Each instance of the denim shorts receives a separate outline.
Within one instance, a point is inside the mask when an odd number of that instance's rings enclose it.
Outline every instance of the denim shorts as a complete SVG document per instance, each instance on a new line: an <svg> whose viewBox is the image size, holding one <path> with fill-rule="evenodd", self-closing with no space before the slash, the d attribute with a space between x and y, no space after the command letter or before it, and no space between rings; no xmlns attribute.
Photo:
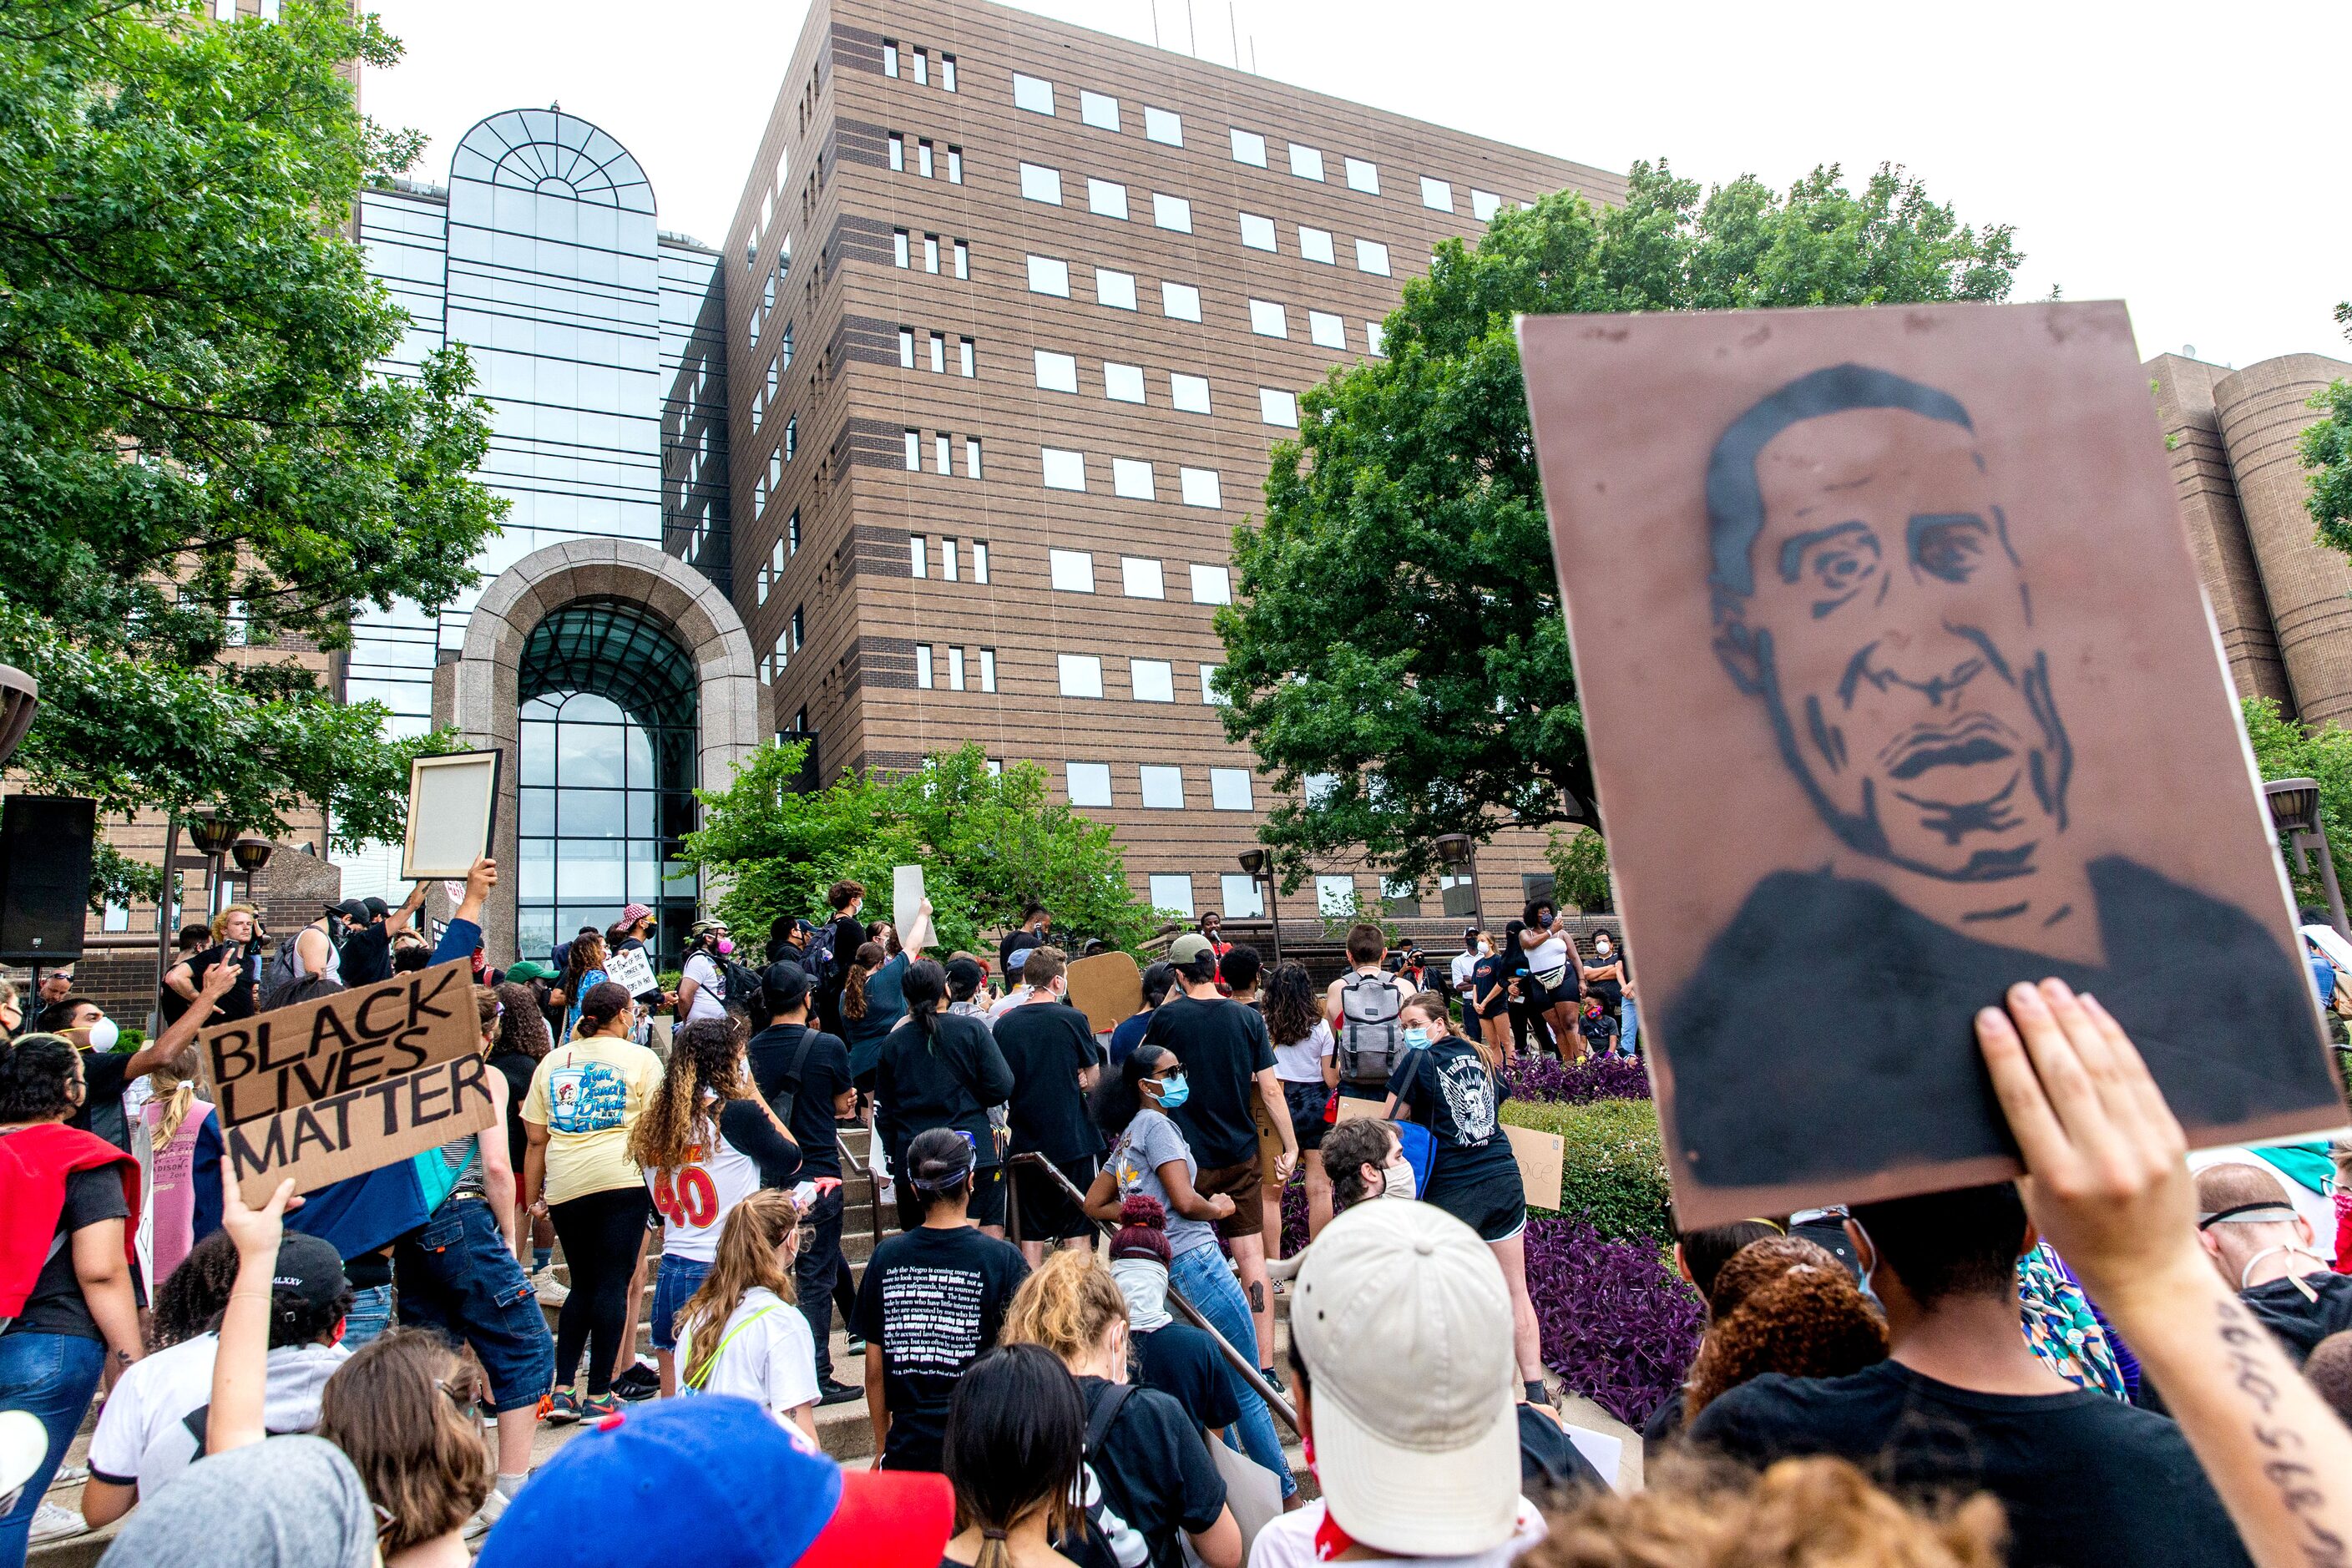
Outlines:
<svg viewBox="0 0 2352 1568"><path fill-rule="evenodd" d="M488 1375L494 1408L501 1413L533 1404L552 1386L555 1344L530 1281L509 1248L487 1201L460 1196L446 1202L422 1227L401 1239L394 1251L401 1321L433 1328L450 1340L470 1345Z"/></svg>
<svg viewBox="0 0 2352 1568"><path fill-rule="evenodd" d="M392 1326L394 1287L388 1284L355 1289L352 1305L346 1316L341 1345L355 1351L379 1337Z"/></svg>
<svg viewBox="0 0 2352 1568"><path fill-rule="evenodd" d="M660 1258L653 1300L650 1324L652 1347L659 1351L673 1351L677 1348L676 1318L713 1269L713 1262L665 1254Z"/></svg>

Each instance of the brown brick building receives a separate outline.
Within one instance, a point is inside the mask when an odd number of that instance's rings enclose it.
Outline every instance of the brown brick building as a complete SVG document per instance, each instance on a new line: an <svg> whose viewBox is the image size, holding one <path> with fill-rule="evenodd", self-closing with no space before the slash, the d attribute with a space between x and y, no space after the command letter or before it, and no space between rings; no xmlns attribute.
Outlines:
<svg viewBox="0 0 2352 1568"><path fill-rule="evenodd" d="M1257 898L1235 865L1273 802L1248 753L1227 743L1206 680L1223 654L1210 617L1231 595L1230 531L1259 510L1270 446L1297 427L1297 395L1339 365L1380 353L1380 324L1444 236L1475 237L1500 207L1563 188L1616 200L1621 177L991 5L829 0L812 8L724 244L734 592L780 731L813 733L821 768L912 766L926 751L979 741L992 759L1042 763L1060 795L1117 827L1139 895L1181 910L1252 913ZM1538 836L1518 833L1481 856L1484 906L1497 921L1543 867ZM1381 897L1376 875L1342 866L1283 910L1286 922L1355 884L1366 905Z"/></svg>

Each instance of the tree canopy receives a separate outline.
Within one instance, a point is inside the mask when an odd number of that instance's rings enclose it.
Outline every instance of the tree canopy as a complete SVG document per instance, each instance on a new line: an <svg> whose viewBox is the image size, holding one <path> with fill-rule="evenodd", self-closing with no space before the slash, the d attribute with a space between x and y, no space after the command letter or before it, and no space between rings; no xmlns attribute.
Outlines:
<svg viewBox="0 0 2352 1568"><path fill-rule="evenodd" d="M896 865L921 864L940 939L939 952L980 948L982 931L1017 924L1032 901L1048 909L1063 941L1099 937L1113 947L1133 949L1158 922L1129 893L1123 857L1109 830L1051 798L1046 773L1034 763L1013 763L993 775L979 744L931 754L923 769L902 775L845 773L826 789L798 791L805 742L761 747L724 790L702 790L703 826L685 837L683 858L721 887L716 912L739 932L762 934L780 915L817 919L832 883L846 877L866 886L871 916L887 915Z"/></svg>
<svg viewBox="0 0 2352 1568"><path fill-rule="evenodd" d="M26 668L41 683L38 717L15 760L37 787L94 796L105 812L132 815L221 804L244 826L274 832L300 804L326 806L342 844L398 831L409 753L432 742L386 740L381 705L341 706L287 650L346 647L356 605L446 602L475 580L468 563L506 506L470 476L487 447L488 422L462 346L436 350L413 380L376 373L407 326L347 231L357 191L410 163L420 140L378 128L357 110L352 70L390 67L400 51L376 21L334 0L285 0L279 20L211 24L185 1L18 0L0 17L0 659Z"/></svg>
<svg viewBox="0 0 2352 1568"><path fill-rule="evenodd" d="M2310 405L2321 412L2321 417L2306 427L2300 440L2299 455L2312 476L2312 488L2306 504L2315 522L2319 542L2352 554L2352 380L2339 380L2314 396ZM2352 339L2352 300L2338 305L2335 317Z"/></svg>
<svg viewBox="0 0 2352 1568"><path fill-rule="evenodd" d="M1970 227L1899 169L1882 166L1857 194L1830 164L1779 194L1750 176L1705 192L1661 163L1634 165L1624 205L1607 208L1567 193L1496 216L1479 245L1442 241L1428 279L1409 280L1384 330L1384 357L1341 368L1303 396L1300 436L1274 447L1262 522L1235 530L1236 601L1216 616L1229 659L1216 678L1229 738L1253 747L1285 801L1261 831L1294 888L1316 861L1358 853L1406 877L1430 872L1437 836L1598 818L1513 332L1515 314L2004 300L2020 260L2009 226Z"/></svg>

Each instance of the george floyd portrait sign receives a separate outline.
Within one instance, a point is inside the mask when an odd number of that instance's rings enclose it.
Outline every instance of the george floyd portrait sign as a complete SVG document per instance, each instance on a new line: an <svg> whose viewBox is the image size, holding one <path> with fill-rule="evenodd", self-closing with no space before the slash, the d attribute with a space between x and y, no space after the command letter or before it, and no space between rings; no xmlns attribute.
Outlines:
<svg viewBox="0 0 2352 1568"><path fill-rule="evenodd" d="M2177 514L2172 480L2124 307L2095 303L1525 318L1519 327L1530 410L1611 858L1641 969L1644 1027L1683 1224L1997 1180L2019 1168L1973 1039L1972 1016L2015 983L2055 976L2095 995L2126 1026L2196 1144L2315 1131L2345 1121L2236 706Z"/></svg>

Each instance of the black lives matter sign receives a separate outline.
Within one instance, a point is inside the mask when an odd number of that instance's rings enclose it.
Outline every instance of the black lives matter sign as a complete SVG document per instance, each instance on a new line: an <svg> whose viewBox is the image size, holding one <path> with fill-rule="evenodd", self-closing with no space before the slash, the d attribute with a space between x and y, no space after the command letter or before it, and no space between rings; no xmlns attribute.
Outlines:
<svg viewBox="0 0 2352 1568"><path fill-rule="evenodd" d="M405 1159L458 1136L479 1131L494 1120L469 966L459 961L223 1025L201 1036L201 1055L222 1127L225 1155L247 1203L258 1207L289 1174L302 1193Z"/></svg>

